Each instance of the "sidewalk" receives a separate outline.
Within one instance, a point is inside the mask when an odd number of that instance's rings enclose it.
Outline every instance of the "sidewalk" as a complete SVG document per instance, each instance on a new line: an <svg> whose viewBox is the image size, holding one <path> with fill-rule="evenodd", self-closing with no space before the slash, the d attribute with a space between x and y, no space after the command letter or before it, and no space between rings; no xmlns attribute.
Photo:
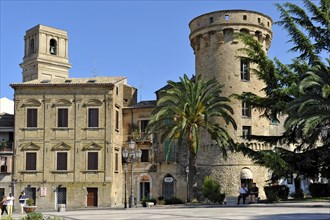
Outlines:
<svg viewBox="0 0 330 220"><path fill-rule="evenodd" d="M265 212L270 208L281 207L285 207L293 209L298 208L309 208L316 209L320 208L329 210L330 214L330 201L312 202L296 202L288 201L290 202L272 203L244 204L236 205L223 205L201 204L188 204L170 205L166 205L154 206L149 208L140 206L140 205L136 208L132 208L124 209L123 207L103 208L91 208L71 209L67 209L66 212L59 212L56 210L36 210L42 213L45 217L50 216L56 216L61 217L64 219L73 219L72 216L92 216L96 213L107 213L130 212L140 212L164 209L164 212L171 212L170 209L177 210L183 210L184 213L190 212L195 209L204 209L211 210L215 208L224 210L229 208L230 209L237 208L235 212L239 212L242 210L246 210L246 208L256 209L260 209L261 212ZM25 214L20 214L17 212L13 212L13 218L18 220L27 215ZM191 209L191 211L187 211L187 209Z"/></svg>

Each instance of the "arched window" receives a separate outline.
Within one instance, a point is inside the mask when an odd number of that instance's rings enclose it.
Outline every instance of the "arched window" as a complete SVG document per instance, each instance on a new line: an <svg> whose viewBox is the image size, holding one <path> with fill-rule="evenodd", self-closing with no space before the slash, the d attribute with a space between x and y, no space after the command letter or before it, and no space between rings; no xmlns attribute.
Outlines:
<svg viewBox="0 0 330 220"><path fill-rule="evenodd" d="M29 52L29 54L31 54L35 53L34 39L33 37L30 41Z"/></svg>
<svg viewBox="0 0 330 220"><path fill-rule="evenodd" d="M50 54L55 55L57 54L57 43L55 39L51 39L50 42L50 46L49 50Z"/></svg>

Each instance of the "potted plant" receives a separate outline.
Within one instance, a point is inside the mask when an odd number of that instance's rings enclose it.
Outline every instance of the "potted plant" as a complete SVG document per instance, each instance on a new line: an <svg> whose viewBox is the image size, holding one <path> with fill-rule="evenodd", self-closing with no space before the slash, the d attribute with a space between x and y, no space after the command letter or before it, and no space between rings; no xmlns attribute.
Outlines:
<svg viewBox="0 0 330 220"><path fill-rule="evenodd" d="M23 208L26 213L34 212L36 208L34 201L32 198L30 198L26 200L26 203Z"/></svg>

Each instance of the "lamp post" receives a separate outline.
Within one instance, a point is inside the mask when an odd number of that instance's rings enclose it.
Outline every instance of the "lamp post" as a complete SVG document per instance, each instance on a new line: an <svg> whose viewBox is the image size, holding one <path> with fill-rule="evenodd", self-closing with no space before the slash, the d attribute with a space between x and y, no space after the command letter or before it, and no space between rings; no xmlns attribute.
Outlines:
<svg viewBox="0 0 330 220"><path fill-rule="evenodd" d="M186 188L187 192L185 193L187 193L186 198L186 203L190 202L189 201L189 166L187 165L185 169L186 174L186 178L187 190Z"/></svg>
<svg viewBox="0 0 330 220"><path fill-rule="evenodd" d="M135 142L131 140L129 143L129 151L125 148L122 153L125 160L125 161L130 163L131 169L131 191L129 205L130 208L134 207L135 203L134 202L134 187L133 189L134 182L133 165L135 161L135 157L138 161L141 158L142 152L139 148L135 154L135 147L136 143Z"/></svg>
<svg viewBox="0 0 330 220"><path fill-rule="evenodd" d="M126 162L124 165L124 175L125 173L124 178L125 176L124 186L125 190L124 195L125 196L124 199L124 207L126 210L127 206L127 182L126 184L127 177L127 173L128 167Z"/></svg>

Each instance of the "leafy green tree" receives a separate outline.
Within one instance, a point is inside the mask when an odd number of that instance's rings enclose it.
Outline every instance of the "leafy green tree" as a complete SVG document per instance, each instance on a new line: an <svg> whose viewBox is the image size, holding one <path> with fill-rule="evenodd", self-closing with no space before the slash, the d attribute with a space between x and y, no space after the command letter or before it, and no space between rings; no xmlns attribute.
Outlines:
<svg viewBox="0 0 330 220"><path fill-rule="evenodd" d="M318 6L310 0L303 0L306 10L292 3L276 4L280 14L280 20L276 23L288 31L293 47L288 51L296 56L290 64L283 64L277 58L273 60L269 59L259 43L251 36L242 34L240 38L247 46L240 50L245 54L244 58L257 66L252 72L267 85L264 89L266 97L260 97L252 93L245 93L234 95L238 99L250 102L251 106L261 111L263 116L273 120L280 114L287 115L285 123L286 132L282 136L274 137L251 136L251 138L272 143L278 143L280 139L282 144L294 143L299 151L292 152L281 149L275 149L275 151L267 151L255 152L243 146L240 149L257 163L273 169L280 177L290 172L312 176L319 172L326 176L329 172L329 167L326 162L329 158L329 150L327 146L320 147L320 132L323 127L330 128L330 103L329 97L330 85L329 60L323 57L328 56L330 47L330 0L320 0Z"/></svg>
<svg viewBox="0 0 330 220"><path fill-rule="evenodd" d="M205 132L209 135L212 140L216 141L225 158L227 155L227 150L235 151L235 144L230 136L225 129L225 125L231 124L236 130L236 124L234 120L231 116L233 110L229 105L230 99L226 97L221 96L222 90L222 86L215 80L204 80L200 77L194 78L190 80L186 75L178 82L168 81L166 88L160 92L159 99L151 117L148 127L149 132L159 134L162 143L166 138L171 142L175 141L180 148L186 146L189 164L189 189L192 189L190 194L194 199L197 195L196 182L196 175L197 171L196 162L196 156L199 149L201 134Z"/></svg>

